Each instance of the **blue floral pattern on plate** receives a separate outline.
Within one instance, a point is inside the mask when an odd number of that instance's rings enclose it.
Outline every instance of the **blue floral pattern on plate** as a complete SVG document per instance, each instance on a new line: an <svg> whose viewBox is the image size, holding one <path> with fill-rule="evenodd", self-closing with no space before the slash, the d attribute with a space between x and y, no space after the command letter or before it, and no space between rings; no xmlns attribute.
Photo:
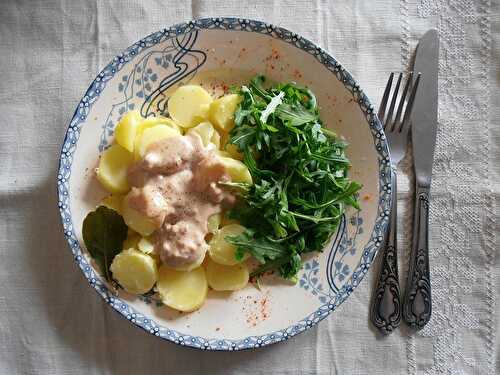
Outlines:
<svg viewBox="0 0 500 375"><path fill-rule="evenodd" d="M382 241L389 214L390 188L389 153L386 140L381 126L368 99L348 72L329 54L306 39L288 30L258 21L234 18L206 18L183 23L154 33L135 43L111 61L99 74L91 84L80 102L68 127L61 151L57 180L58 192L58 202L64 233L77 264L91 285L111 307L135 325L154 335L181 345L207 350L238 350L255 348L283 341L313 326L323 319L347 298L365 275ZM365 247L358 266L353 270L345 268L342 262L354 245L355 237L340 236L341 243L332 259L333 267L329 267L329 288L321 284L316 277L320 266L312 260L305 265L305 271L298 284L303 288L307 287L319 297L322 304L318 309L288 328L258 336L250 336L240 340L206 338L184 334L159 325L153 320L137 311L114 293L94 270L84 257L73 226L70 203L69 183L71 167L81 128L89 113L92 106L106 87L106 83L137 55L166 40L183 40L203 29L237 30L260 33L289 43L313 56L337 77L351 93L353 98L363 112L372 132L376 150L379 156L379 174L380 198L378 204L378 215L369 241ZM161 96L161 87L156 102L151 95L154 91L151 83L158 79L146 67L134 72L138 75L123 76L121 86L124 99L112 109L103 129L103 136L99 145L100 150L106 147L108 138L112 133L117 117L130 108L126 99L135 96L145 98L141 112L146 116L154 112L150 106L152 104L159 106L154 110L161 111L166 102ZM158 64L167 69L170 62L167 53L163 56L153 54L149 56L152 63ZM142 296L145 302L153 303L151 296ZM358 230L362 230L362 223L355 222ZM348 279L340 287L336 286L338 282ZM350 224L354 219L348 218Z"/></svg>

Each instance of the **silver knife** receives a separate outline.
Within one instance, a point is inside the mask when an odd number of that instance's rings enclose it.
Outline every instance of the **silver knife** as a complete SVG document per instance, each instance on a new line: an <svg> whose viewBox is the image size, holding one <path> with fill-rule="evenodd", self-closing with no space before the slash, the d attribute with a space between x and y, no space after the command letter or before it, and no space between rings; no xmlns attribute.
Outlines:
<svg viewBox="0 0 500 375"><path fill-rule="evenodd" d="M439 48L438 31L429 29L420 40L417 49L413 72L422 74L419 89L417 93L411 118L413 153L415 177L415 197L413 235L412 247L406 291L403 306L403 318L412 328L422 329L430 319L432 308L429 263L428 235L429 213L429 195L437 127L438 93L438 68Z"/></svg>

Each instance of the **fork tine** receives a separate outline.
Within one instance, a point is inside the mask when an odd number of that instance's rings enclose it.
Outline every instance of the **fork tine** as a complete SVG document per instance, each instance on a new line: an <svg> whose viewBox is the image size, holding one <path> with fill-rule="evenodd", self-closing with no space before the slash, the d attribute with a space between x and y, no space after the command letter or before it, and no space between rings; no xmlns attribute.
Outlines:
<svg viewBox="0 0 500 375"><path fill-rule="evenodd" d="M402 96L401 96L400 100L396 114L394 124L395 122L395 129L393 130L401 132L402 130L402 117L403 109L408 91L411 86L413 78L413 72L410 72L403 90Z"/></svg>
<svg viewBox="0 0 500 375"><path fill-rule="evenodd" d="M421 75L422 74L418 73L417 77L414 84L413 84L411 93L406 107L404 116L403 121L401 126L402 130L409 122L409 118L411 113L419 83Z"/></svg>
<svg viewBox="0 0 500 375"><path fill-rule="evenodd" d="M386 86L381 103L379 108L378 117L379 119L382 123L385 130L385 126L387 122L384 121L385 112L390 92L392 85L394 74L395 73L391 73Z"/></svg>
<svg viewBox="0 0 500 375"><path fill-rule="evenodd" d="M391 128L387 130L389 131L393 131L394 129L394 123L395 122L391 121L395 106L399 89L401 82L403 74L401 73L400 73L393 93L392 98L391 104L389 108L389 113L388 113L386 122L389 124L390 121L391 125Z"/></svg>

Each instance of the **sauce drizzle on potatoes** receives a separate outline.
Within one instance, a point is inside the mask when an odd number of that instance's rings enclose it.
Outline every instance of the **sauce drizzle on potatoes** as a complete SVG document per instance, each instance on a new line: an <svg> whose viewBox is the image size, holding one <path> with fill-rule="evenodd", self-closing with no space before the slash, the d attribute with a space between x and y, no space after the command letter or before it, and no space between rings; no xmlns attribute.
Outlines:
<svg viewBox="0 0 500 375"><path fill-rule="evenodd" d="M239 95L231 94L214 100L201 86L187 85L179 88L171 95L168 106L171 118L158 116L143 119L138 111L130 111L123 116L115 130L115 143L102 153L97 171L97 177L103 187L113 194L103 199L102 203L122 215L130 233L123 245L123 250L115 256L110 268L114 279L128 292L134 294L145 294L154 288L164 304L180 311L193 311L203 306L209 286L216 291L229 291L244 288L248 282L249 274L247 266L234 258L234 247L223 240L225 236L241 233L245 228L235 223L220 228L223 211L217 210L202 219L208 243L200 244L197 250L198 255L185 264L165 264L158 245L162 226L175 204L171 194L163 194L165 214L159 218L142 209L131 189L142 189L149 179L155 179L154 171L158 172L158 178L164 179L164 170L157 166L158 156L151 154L160 143L176 137L196 137L187 139L199 139L201 150L207 149L220 164L230 181L251 184L252 180L247 168L241 161L232 158L232 154L240 158L236 153L223 153L227 145L221 143L229 138L228 133L234 125L234 112L240 100ZM137 168L132 165L148 164L146 175L137 178ZM207 181L207 176L193 177L197 187ZM206 260L205 251L210 255ZM183 163L184 158L175 163Z"/></svg>

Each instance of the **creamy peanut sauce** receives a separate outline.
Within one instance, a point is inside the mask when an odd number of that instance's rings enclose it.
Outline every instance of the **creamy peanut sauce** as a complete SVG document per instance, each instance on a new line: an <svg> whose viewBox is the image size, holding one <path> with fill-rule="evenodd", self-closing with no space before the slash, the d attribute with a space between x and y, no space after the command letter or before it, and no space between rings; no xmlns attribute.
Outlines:
<svg viewBox="0 0 500 375"><path fill-rule="evenodd" d="M177 267L191 264L204 255L208 247L204 239L208 233L207 222L209 217L234 204L235 196L229 192L220 188L217 183L221 181L229 181L230 177L212 146L204 147L200 137L196 133L159 140L149 146L143 159L129 167L128 179L132 189L127 197L129 205L152 220L158 229L155 235L155 249L160 255L162 262L173 267Z"/></svg>

